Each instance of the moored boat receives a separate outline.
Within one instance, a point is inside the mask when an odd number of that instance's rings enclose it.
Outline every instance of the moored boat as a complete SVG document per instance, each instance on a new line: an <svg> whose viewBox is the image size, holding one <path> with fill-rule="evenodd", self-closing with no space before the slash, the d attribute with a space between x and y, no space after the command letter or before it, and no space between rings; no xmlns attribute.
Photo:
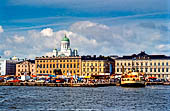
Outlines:
<svg viewBox="0 0 170 111"><path fill-rule="evenodd" d="M122 74L121 79L121 86L126 87L145 87L145 83L144 74L136 71L134 70L130 70L132 71L129 71L125 73Z"/></svg>

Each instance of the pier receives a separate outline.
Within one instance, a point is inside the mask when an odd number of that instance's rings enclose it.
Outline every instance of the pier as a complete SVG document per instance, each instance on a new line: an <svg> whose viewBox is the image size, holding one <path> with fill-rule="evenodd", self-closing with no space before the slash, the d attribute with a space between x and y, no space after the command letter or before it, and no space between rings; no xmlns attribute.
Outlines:
<svg viewBox="0 0 170 111"><path fill-rule="evenodd" d="M99 87L112 86L116 86L116 84L114 83L43 83L29 82L15 82L17 83L11 82L2 82L1 81L0 86L38 86L53 87Z"/></svg>

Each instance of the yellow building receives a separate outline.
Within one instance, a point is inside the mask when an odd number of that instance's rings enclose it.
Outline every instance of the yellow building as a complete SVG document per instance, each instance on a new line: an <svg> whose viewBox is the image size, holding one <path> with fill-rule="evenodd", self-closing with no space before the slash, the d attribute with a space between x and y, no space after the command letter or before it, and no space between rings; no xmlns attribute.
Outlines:
<svg viewBox="0 0 170 111"><path fill-rule="evenodd" d="M136 54L138 55L134 54L130 56L126 56L120 57L115 60L115 72L116 74L121 75L122 73L122 66L124 66L124 69L125 71L130 70L133 68L137 69L138 71L143 72L145 73L147 77L155 77L165 79L170 79L170 57L163 55L149 55L144 52L140 52L142 53Z"/></svg>
<svg viewBox="0 0 170 111"><path fill-rule="evenodd" d="M24 61L18 62L16 65L16 76L20 76L26 74L26 75L30 75L30 76L34 74L35 74L35 61L33 60L26 60Z"/></svg>
<svg viewBox="0 0 170 111"><path fill-rule="evenodd" d="M98 56L100 57L93 56L95 57L87 56L82 56L82 76L90 76L97 75L95 76L99 75L103 76L105 75L109 76L109 75L114 73L114 60L108 57Z"/></svg>
<svg viewBox="0 0 170 111"><path fill-rule="evenodd" d="M78 56L74 57L60 57L54 56L56 57L51 57L45 56L47 57L41 56L43 57L36 57L35 60L36 69L34 70L36 70L36 74L56 74L55 71L56 70L60 70L62 75L73 75L71 76L75 75L80 76L81 74L81 57Z"/></svg>

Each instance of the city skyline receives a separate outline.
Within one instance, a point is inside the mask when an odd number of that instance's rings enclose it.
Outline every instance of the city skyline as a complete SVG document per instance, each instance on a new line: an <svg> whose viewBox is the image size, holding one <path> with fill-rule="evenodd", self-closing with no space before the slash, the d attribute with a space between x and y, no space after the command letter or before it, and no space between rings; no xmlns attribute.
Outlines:
<svg viewBox="0 0 170 111"><path fill-rule="evenodd" d="M170 44L169 33L170 29L169 14L170 11L168 5L169 1L153 0L148 1L138 0L139 1L131 0L127 0L125 3L124 0L109 0L105 3L102 2L105 0L98 0L90 1L88 0L84 1L69 0L71 1L61 0L55 0L51 1L41 0L31 0L27 1L19 0L5 0L1 1L0 10L0 55L4 57L18 56L19 57L34 58L37 56L47 55L50 52L52 52L53 48L60 48L60 41L64 36L64 34L69 35L68 36L71 41L71 47L78 48L80 55L117 55L121 56L139 52L143 50L151 54L161 54L170 55Z"/></svg>

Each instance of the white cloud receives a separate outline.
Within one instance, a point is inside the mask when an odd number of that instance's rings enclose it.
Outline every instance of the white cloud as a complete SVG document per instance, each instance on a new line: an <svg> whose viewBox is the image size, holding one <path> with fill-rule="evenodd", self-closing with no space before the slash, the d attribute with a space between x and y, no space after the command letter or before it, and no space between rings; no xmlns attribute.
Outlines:
<svg viewBox="0 0 170 111"><path fill-rule="evenodd" d="M0 26L0 33L4 32L4 31L1 25Z"/></svg>
<svg viewBox="0 0 170 111"><path fill-rule="evenodd" d="M15 41L13 42L19 43L23 43L25 39L24 36L21 36L15 35L13 40ZM9 40L8 39L8 41L9 41Z"/></svg>
<svg viewBox="0 0 170 111"><path fill-rule="evenodd" d="M11 51L9 50L5 50L4 52L4 56L11 56Z"/></svg>
<svg viewBox="0 0 170 111"><path fill-rule="evenodd" d="M53 29L49 28L45 28L47 29L43 29L40 33L44 36L48 36L47 37L53 36Z"/></svg>
<svg viewBox="0 0 170 111"><path fill-rule="evenodd" d="M157 48L157 49L161 51L169 51L170 49L170 44L161 44L155 47Z"/></svg>
<svg viewBox="0 0 170 111"><path fill-rule="evenodd" d="M5 44L7 46L2 48L4 49L2 50L13 50L13 54L14 54L19 57L22 57L33 58L37 56L50 55L54 47L55 48L60 49L60 42L62 38L63 38L65 34L70 38L71 44L71 49L76 48L79 50L79 54L82 55L94 54L101 55L99 54L106 55L111 55L120 54L118 55L137 53L143 50L150 53L155 52L159 53L163 52L170 55L170 51L168 49L170 46L164 43L169 41L169 37L166 31L161 31L163 30L158 28L152 27L146 28L146 24L145 27L140 25L140 21L139 23L130 23L122 25L122 24L114 26L108 26L103 24L95 23L88 21L80 21L82 22L77 22L73 24L66 30L53 31L53 29L49 28L44 29L40 31L33 30L27 31L29 32L25 35L15 35L13 38L11 37L6 38L5 42L1 42L1 44ZM163 25L165 24L158 23L154 23L153 21L153 26Z"/></svg>

